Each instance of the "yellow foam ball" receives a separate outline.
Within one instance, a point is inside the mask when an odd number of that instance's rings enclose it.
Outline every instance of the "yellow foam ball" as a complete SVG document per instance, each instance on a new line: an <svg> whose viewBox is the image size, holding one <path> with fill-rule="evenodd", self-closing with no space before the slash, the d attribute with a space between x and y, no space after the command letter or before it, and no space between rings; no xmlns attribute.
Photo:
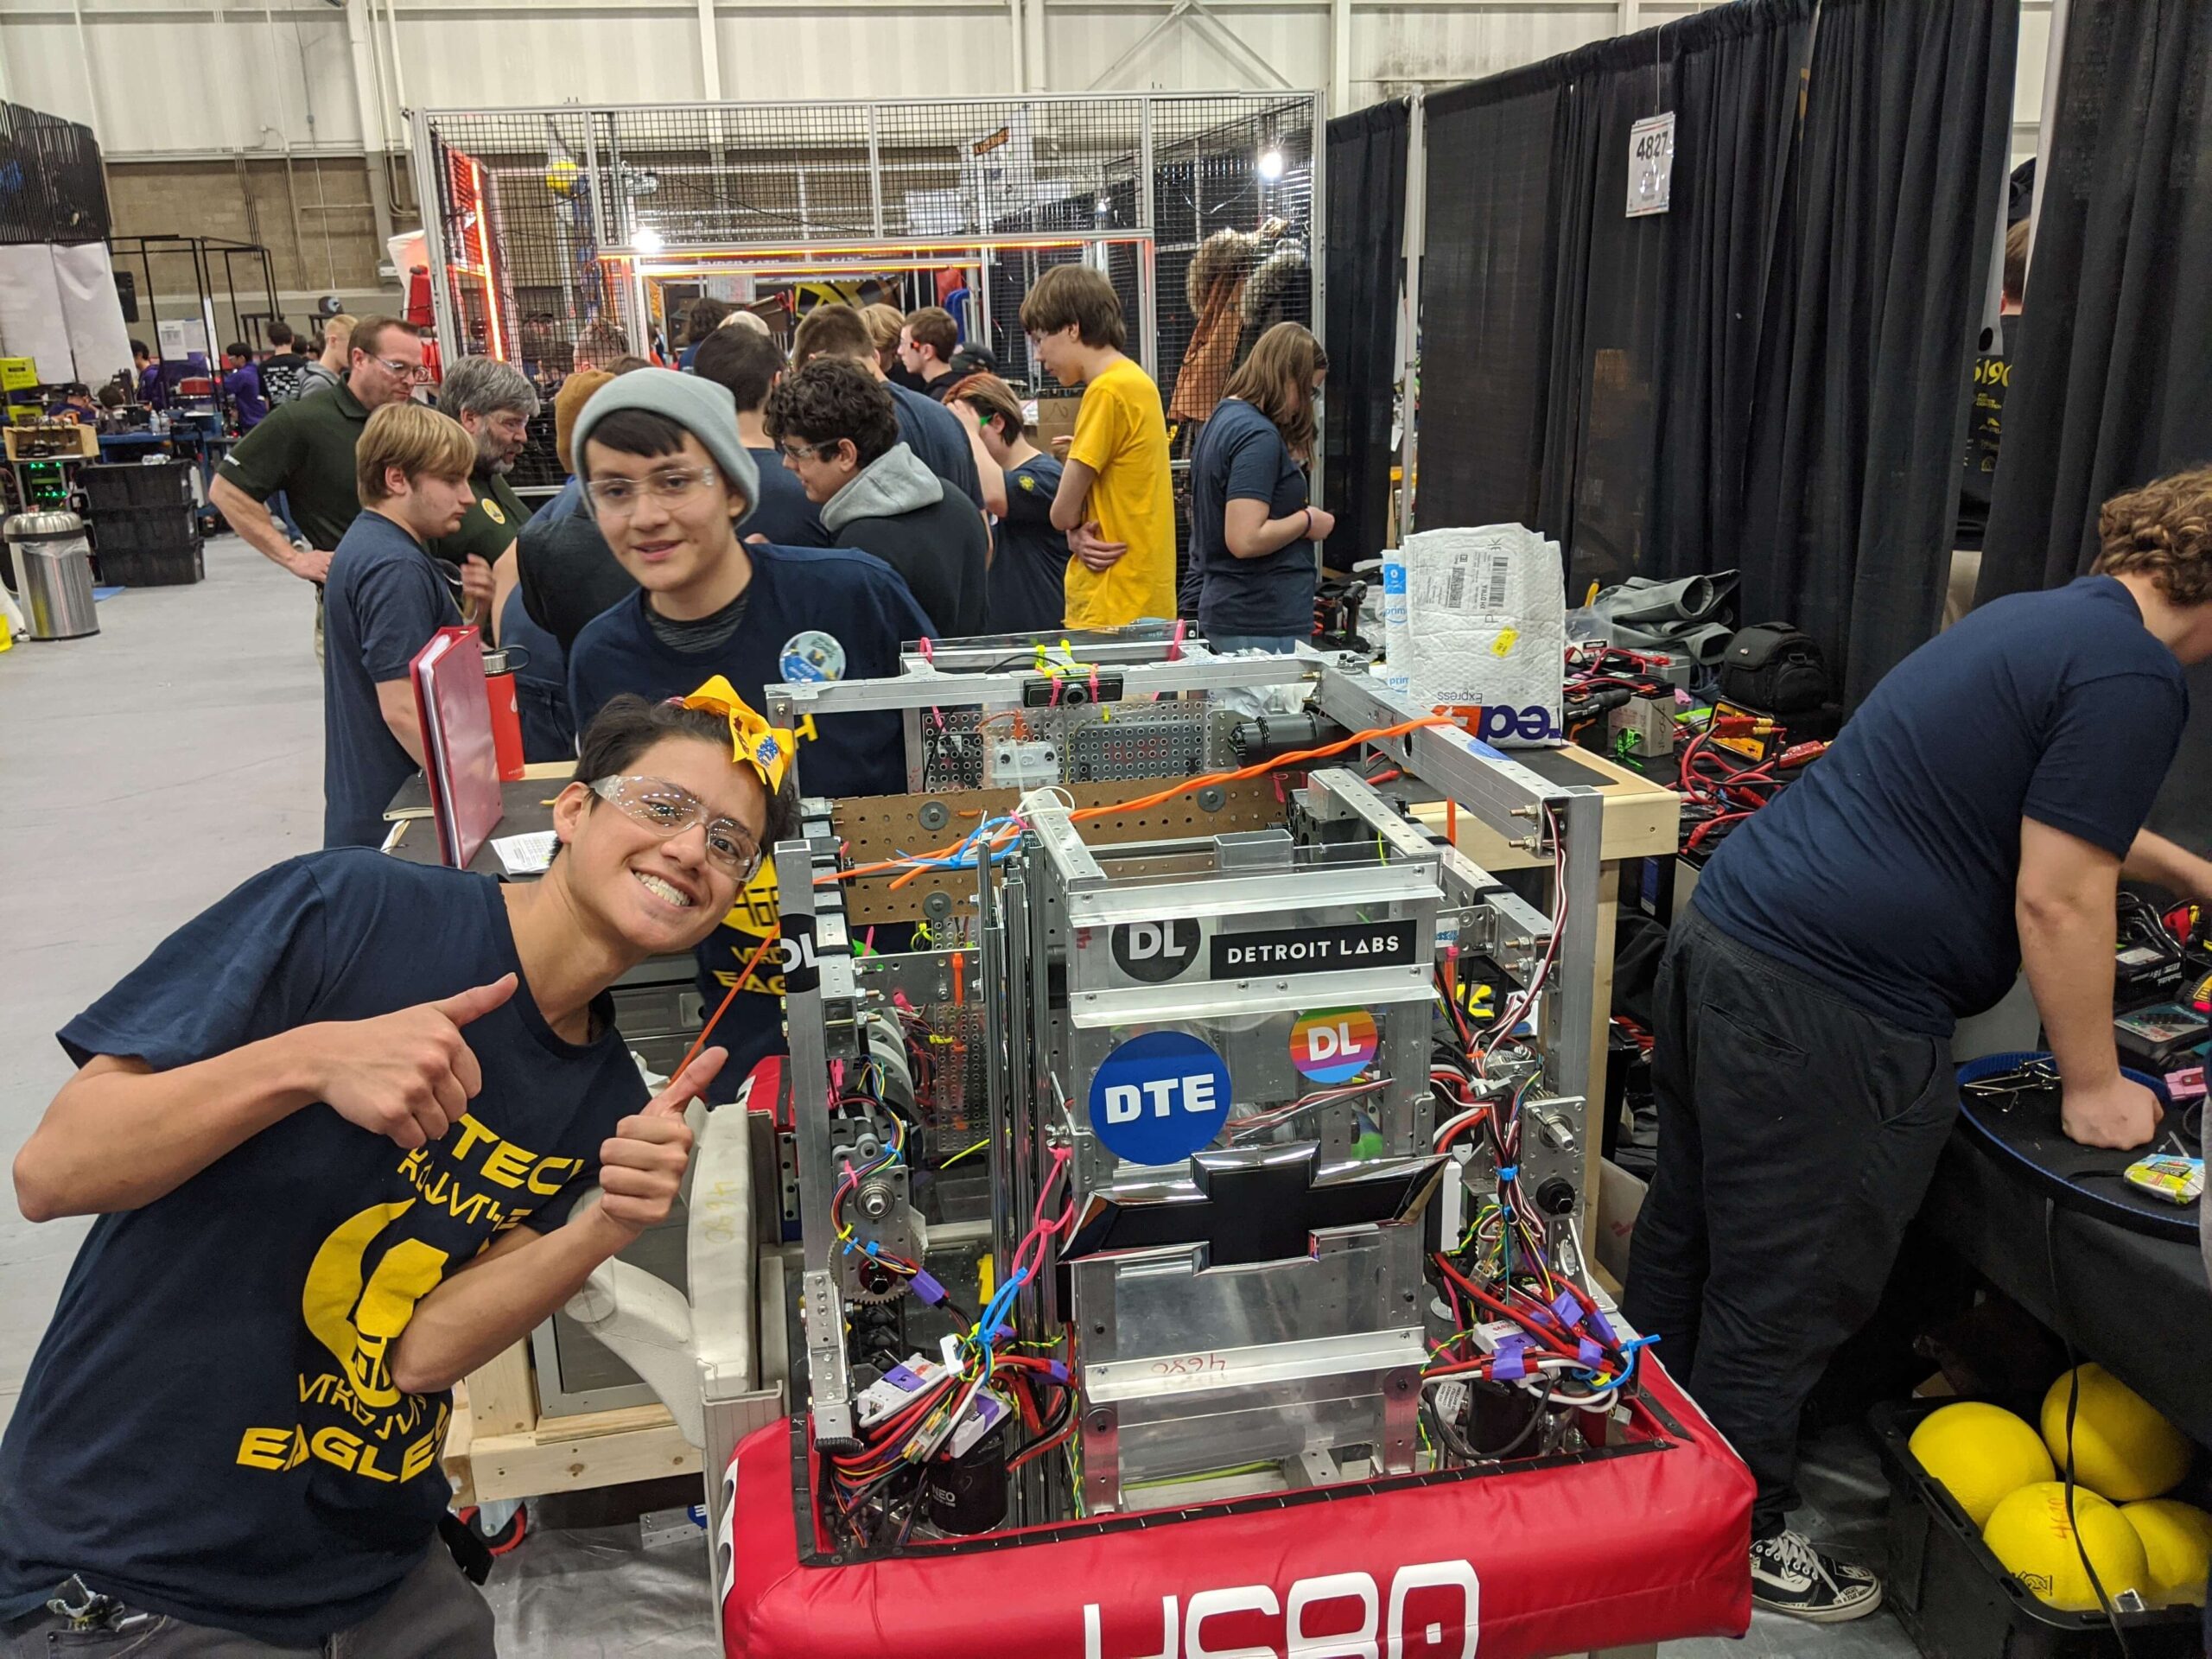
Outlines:
<svg viewBox="0 0 2212 1659"><path fill-rule="evenodd" d="M2187 1471L2190 1455L2189 1440L2137 1394L2100 1365L2089 1363L2079 1367L2080 1395L2073 1431L2075 1481L2116 1503L2158 1497L2179 1483ZM2047 1393L2041 1411L2042 1434L2057 1471L2065 1470L2069 1374L2062 1374Z"/></svg>
<svg viewBox="0 0 2212 1659"><path fill-rule="evenodd" d="M565 197L572 193L580 170L576 163L565 158L554 160L547 168L544 176L545 186L555 194Z"/></svg>
<svg viewBox="0 0 2212 1659"><path fill-rule="evenodd" d="M1984 1531L1984 1541L2007 1572L2044 1603L2068 1611L2098 1611L2099 1604L2076 1546L2075 1525L2069 1524L2064 1485L2050 1480L2022 1487L1999 1503ZM2147 1596L2150 1576L2144 1545L2118 1509L2076 1483L2073 1511L2079 1524L2080 1536L2108 1599L2132 1588Z"/></svg>
<svg viewBox="0 0 2212 1659"><path fill-rule="evenodd" d="M2018 1415L1986 1402L1962 1402L1945 1407L1929 1415L1914 1431L1908 1444L1913 1456L1961 1506L1977 1529L1985 1526L1999 1501L2024 1484L2051 1480L2056 1472L2047 1450L2033 1427Z"/></svg>
<svg viewBox="0 0 2212 1659"><path fill-rule="evenodd" d="M2145 1549L2151 1581L2145 1591L2155 1606L2197 1605L2203 1601L2209 1571L2212 1571L2212 1513L2172 1499L2150 1499L2126 1504L2120 1510L2136 1532Z"/></svg>

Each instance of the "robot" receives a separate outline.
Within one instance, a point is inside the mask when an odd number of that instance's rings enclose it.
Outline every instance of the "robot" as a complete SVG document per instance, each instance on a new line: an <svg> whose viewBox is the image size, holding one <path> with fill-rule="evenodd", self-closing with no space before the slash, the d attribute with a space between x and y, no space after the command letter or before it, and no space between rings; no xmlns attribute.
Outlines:
<svg viewBox="0 0 2212 1659"><path fill-rule="evenodd" d="M712 1142L774 1147L758 1198L760 1348L775 1365L698 1365L690 1416L708 1444L728 1652L752 1658L879 1653L889 1630L909 1655L1033 1654L1100 1658L1584 1652L1745 1627L1749 1477L1592 1280L1582 1255L1599 803L1391 698L1357 663L1318 656L1217 658L1173 635L937 644L881 683L795 680L771 695L776 725L892 707L907 714L910 796L804 804L802 838L778 848L791 1056ZM1553 861L1547 912L1473 862L1426 819L1469 812ZM744 1433L781 1384L791 1414ZM587 1288L611 1316L620 1286Z"/></svg>

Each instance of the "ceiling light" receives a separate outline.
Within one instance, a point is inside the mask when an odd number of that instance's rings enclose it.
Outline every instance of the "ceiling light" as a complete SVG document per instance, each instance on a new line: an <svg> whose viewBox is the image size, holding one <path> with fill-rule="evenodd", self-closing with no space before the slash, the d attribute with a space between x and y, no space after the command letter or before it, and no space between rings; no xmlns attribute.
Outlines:
<svg viewBox="0 0 2212 1659"><path fill-rule="evenodd" d="M664 239L661 233L649 227L637 229L632 237L632 247L640 254L650 256L660 254L664 246Z"/></svg>
<svg viewBox="0 0 2212 1659"><path fill-rule="evenodd" d="M1281 179L1285 170L1285 159L1280 149L1272 146L1260 153L1257 162L1257 170L1261 178L1271 182Z"/></svg>

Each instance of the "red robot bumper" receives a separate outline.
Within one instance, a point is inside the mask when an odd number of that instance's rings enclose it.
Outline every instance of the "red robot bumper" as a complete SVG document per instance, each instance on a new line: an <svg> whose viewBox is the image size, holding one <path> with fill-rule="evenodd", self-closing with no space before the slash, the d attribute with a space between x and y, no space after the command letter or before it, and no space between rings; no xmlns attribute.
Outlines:
<svg viewBox="0 0 2212 1659"><path fill-rule="evenodd" d="M1620 1443L1593 1452L1355 1486L1020 1530L868 1561L842 1562L797 1506L790 1425L779 1423L744 1440L727 1473L728 1543L720 1559L725 1650L731 1659L874 1659L892 1647L905 1659L1519 1659L1704 1635L1741 1635L1749 1621L1748 1539L1753 1480L1724 1440L1656 1363L1647 1363L1634 1425Z"/></svg>

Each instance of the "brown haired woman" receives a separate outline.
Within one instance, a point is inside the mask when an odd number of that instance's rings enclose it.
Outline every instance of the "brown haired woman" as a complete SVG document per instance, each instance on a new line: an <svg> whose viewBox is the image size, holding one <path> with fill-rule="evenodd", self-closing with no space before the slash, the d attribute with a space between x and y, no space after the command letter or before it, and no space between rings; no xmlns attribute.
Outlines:
<svg viewBox="0 0 2212 1659"><path fill-rule="evenodd" d="M1335 527L1332 515L1311 505L1304 465L1311 461L1315 432L1314 401L1328 369L1327 358L1312 333L1299 324L1283 321L1267 330L1230 381L1201 437L1192 463L1192 562L1201 578L1198 624L1216 651L1288 652L1310 635L1318 567L1311 543L1326 537Z"/></svg>

